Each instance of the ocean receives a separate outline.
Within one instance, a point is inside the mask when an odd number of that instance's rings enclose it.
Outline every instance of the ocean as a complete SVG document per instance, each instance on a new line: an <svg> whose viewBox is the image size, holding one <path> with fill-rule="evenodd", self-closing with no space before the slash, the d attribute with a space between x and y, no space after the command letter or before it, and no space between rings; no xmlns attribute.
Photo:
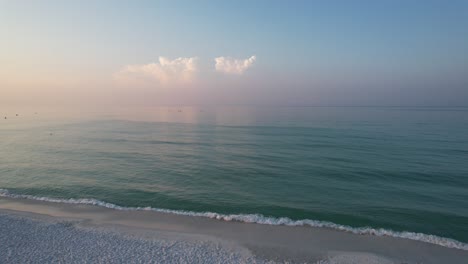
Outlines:
<svg viewBox="0 0 468 264"><path fill-rule="evenodd" d="M66 113L61 110L3 110L0 123L0 196L45 200L53 202L94 204L121 210L153 210L179 214L210 217L230 221L256 222L261 224L306 225L338 229L347 232L403 237L468 250L468 108L390 107L275 107L225 106L169 107L82 110Z"/></svg>

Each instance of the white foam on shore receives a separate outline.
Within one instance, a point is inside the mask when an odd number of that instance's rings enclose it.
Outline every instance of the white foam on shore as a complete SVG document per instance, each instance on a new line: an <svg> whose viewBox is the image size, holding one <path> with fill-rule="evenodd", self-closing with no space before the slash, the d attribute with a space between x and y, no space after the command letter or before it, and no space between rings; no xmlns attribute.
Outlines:
<svg viewBox="0 0 468 264"><path fill-rule="evenodd" d="M45 197L41 197L30 195L14 194L5 189L0 189L0 197L26 199L49 202L55 203L78 204L93 205L117 210L136 211L152 211L180 215L202 217L227 221L236 221L248 223L253 223L269 225L302 226L307 226L332 229L362 235L386 236L414 240L437 245L449 248L453 248L468 251L468 244L449 238L442 237L421 233L402 231L394 231L382 228L360 227L354 227L337 224L330 222L307 219L299 220L293 220L287 217L283 217L277 218L264 216L260 214L222 214L211 212L194 212L190 211L166 209L147 207L124 207L95 199L84 198L82 199L61 199Z"/></svg>

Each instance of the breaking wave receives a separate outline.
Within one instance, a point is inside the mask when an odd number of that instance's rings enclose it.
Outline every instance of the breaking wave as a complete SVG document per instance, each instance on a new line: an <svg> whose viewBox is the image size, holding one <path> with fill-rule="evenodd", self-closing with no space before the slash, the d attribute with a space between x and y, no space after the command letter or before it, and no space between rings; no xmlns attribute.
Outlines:
<svg viewBox="0 0 468 264"><path fill-rule="evenodd" d="M441 237L434 235L404 231L394 231L382 228L360 227L353 227L330 222L307 219L299 220L294 220L287 217L270 217L259 214L223 214L211 212L197 212L146 207L125 207L94 199L85 198L81 199L69 198L71 199L62 199L20 194L14 194L5 189L0 189L0 197L27 199L41 201L56 203L77 204L93 205L117 210L136 211L152 211L180 215L202 217L226 221L233 221L271 225L300 226L305 226L327 228L362 235L386 236L407 239L429 243L449 248L453 248L468 251L468 244L449 238Z"/></svg>

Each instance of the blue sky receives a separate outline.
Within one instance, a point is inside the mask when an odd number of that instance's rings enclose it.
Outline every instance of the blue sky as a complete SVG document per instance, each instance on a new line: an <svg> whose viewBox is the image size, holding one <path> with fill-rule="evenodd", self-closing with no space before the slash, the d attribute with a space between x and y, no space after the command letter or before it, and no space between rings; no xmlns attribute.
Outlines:
<svg viewBox="0 0 468 264"><path fill-rule="evenodd" d="M48 102L35 96L20 99L20 94L46 94L55 98L80 98L84 101L99 102L104 94L113 93L115 103L170 104L253 104L314 105L468 105L468 1L203 1L2 1L0 3L0 57L3 61L0 72L4 77L0 84L7 96L0 100L19 103ZM125 84L116 82L115 75L125 73ZM167 67L161 66L159 57L166 57L170 63ZM223 58L219 68L215 64L215 58ZM187 65L189 58L194 58L193 64ZM243 66L254 55L254 60ZM188 67L194 67L193 71L187 72Z"/></svg>

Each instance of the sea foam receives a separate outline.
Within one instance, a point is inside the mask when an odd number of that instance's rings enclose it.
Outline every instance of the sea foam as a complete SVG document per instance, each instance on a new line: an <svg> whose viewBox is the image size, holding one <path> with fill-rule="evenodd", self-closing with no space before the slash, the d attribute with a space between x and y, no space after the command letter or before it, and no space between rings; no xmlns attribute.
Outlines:
<svg viewBox="0 0 468 264"><path fill-rule="evenodd" d="M312 227L327 228L362 235L387 236L391 237L408 239L437 245L449 248L453 248L468 251L468 244L452 239L428 234L405 231L395 231L381 228L363 227L353 227L325 221L313 220L309 219L295 220L285 217L270 217L259 214L223 214L212 212L196 212L181 210L177 210L147 207L125 207L91 198L85 198L77 199L73 198L67 199L62 199L12 193L5 189L0 189L0 197L26 199L56 203L77 204L93 205L117 210L138 211L152 211L180 215L202 217L226 221L234 221L270 225L301 226L308 226Z"/></svg>

